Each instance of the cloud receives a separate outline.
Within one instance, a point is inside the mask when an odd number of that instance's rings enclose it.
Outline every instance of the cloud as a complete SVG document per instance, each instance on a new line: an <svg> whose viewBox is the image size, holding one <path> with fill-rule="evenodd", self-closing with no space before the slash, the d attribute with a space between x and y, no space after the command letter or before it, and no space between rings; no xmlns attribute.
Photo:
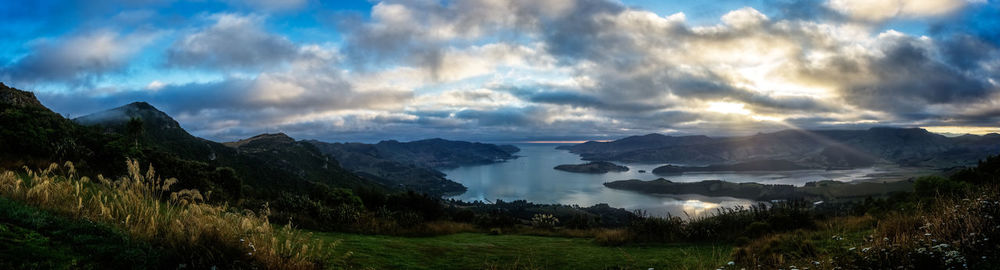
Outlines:
<svg viewBox="0 0 1000 270"><path fill-rule="evenodd" d="M233 14L218 14L211 16L215 24L178 39L167 50L167 56L166 63L170 66L227 69L239 69L266 68L279 65L293 57L297 52L296 45L283 36L268 33L261 28L264 18L252 15L244 16Z"/></svg>
<svg viewBox="0 0 1000 270"><path fill-rule="evenodd" d="M234 0L226 0L229 4L237 6L245 6L260 10L267 11L284 12L298 10L304 8L309 4L309 0L242 0L238 1Z"/></svg>
<svg viewBox="0 0 1000 270"><path fill-rule="evenodd" d="M868 21L881 21L897 17L916 17L939 16L952 13L968 4L967 0L902 0L880 1L856 0L830 0L827 4L830 8L854 19Z"/></svg>
<svg viewBox="0 0 1000 270"><path fill-rule="evenodd" d="M45 103L74 115L145 99L174 115L198 135L231 139L278 129L315 138L385 138L447 136L455 138L535 138L541 134L555 138L603 138L653 132L724 135L788 128L860 128L873 125L930 126L998 124L997 105L1000 95L1000 43L995 30L997 7L963 1L909 1L797 0L761 3L728 11L705 23L704 13L657 13L610 0L554 0L380 1L365 15L305 9L324 7L308 0L229 3L248 15L226 10L165 26L166 14L123 9L114 20L147 25L128 31L88 31L36 42L28 56L17 56L0 74L36 81L102 81L89 91L39 94ZM139 35L158 27L173 27L165 45L152 46ZM311 29L306 16L332 16L337 29ZM124 85L102 77L145 68L146 72ZM314 31L336 31L337 41L302 36L301 26ZM907 23L907 31L887 29L898 25L893 20ZM177 79L189 73L209 74L195 79ZM730 114L716 104L740 109ZM928 27L926 33L915 30L909 24ZM115 44L111 46L83 46L79 44Z"/></svg>
<svg viewBox="0 0 1000 270"><path fill-rule="evenodd" d="M22 83L51 82L60 82L76 85L93 83L96 79L109 74L124 72L138 52L162 35L157 32L136 32L123 34L107 29L102 29L84 33L80 33L57 39L40 39L35 41L30 46L30 53L7 66L0 69L0 77L7 81Z"/></svg>

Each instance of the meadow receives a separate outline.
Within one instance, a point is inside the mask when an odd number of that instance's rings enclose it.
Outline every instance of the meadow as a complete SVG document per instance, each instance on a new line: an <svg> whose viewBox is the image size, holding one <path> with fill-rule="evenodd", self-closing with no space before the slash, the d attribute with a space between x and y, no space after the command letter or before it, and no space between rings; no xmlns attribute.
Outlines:
<svg viewBox="0 0 1000 270"><path fill-rule="evenodd" d="M697 243L677 243L634 245L618 247L602 246L587 238L553 237L525 235L493 235L481 233L464 233L427 237L407 237L334 233L315 233L322 239L329 241L340 240L342 245L350 249L352 254L345 262L345 267L355 269L649 269L714 269L727 264L733 247L727 244Z"/></svg>

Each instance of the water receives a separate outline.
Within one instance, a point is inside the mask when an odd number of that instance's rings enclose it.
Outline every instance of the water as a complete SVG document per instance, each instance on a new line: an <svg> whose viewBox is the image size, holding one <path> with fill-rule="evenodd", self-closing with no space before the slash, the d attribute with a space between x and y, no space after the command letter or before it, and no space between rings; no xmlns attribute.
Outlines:
<svg viewBox="0 0 1000 270"><path fill-rule="evenodd" d="M450 198L467 201L524 200L537 203L553 203L571 205L589 206L600 203L607 203L613 207L645 210L651 214L663 216L669 213L676 216L690 215L694 216L708 213L719 207L747 206L754 201L729 197L712 197L697 195L653 195L607 188L602 183L618 180L633 179L649 180L659 178L650 171L663 164L643 164L623 163L631 169L626 172L611 172L604 174L586 174L566 172L552 169L557 165L586 163L577 156L564 150L556 150L554 144L526 144L517 146L522 149L518 154L520 158L505 162L443 170L447 177L468 187L468 192ZM866 168L864 169L829 171L823 170L805 170L785 172L751 173L687 173L683 175L663 177L674 182L693 182L716 179L734 182L756 182L770 184L791 184L801 186L807 182L830 179L841 181L866 180L876 177L898 177L904 170L889 168ZM643 169L647 173L638 173Z"/></svg>

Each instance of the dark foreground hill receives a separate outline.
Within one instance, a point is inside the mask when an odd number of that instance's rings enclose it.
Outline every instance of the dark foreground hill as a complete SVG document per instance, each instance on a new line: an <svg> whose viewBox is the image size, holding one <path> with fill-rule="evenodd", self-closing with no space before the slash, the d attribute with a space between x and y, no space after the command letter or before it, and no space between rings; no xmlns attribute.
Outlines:
<svg viewBox="0 0 1000 270"><path fill-rule="evenodd" d="M1000 152L1000 135L996 134L947 137L918 128L894 128L881 127L865 130L790 130L739 137L671 136L656 134L629 137L611 142L589 142L576 145L559 147L580 155L586 160L597 160L652 163L665 163L695 165L730 164L764 160L790 162L797 165L790 167L841 168L854 168L871 166L877 164L890 164L934 168L944 168L974 164L979 158Z"/></svg>

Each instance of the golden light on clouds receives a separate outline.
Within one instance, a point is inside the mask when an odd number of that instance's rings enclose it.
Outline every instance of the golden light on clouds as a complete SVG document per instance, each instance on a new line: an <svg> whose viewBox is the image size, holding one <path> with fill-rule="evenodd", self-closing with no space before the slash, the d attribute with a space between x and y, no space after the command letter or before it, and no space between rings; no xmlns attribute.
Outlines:
<svg viewBox="0 0 1000 270"><path fill-rule="evenodd" d="M720 113L725 114L731 114L750 115L752 112L749 110L744 108L745 104L741 103L729 102L709 102L706 110L712 112Z"/></svg>
<svg viewBox="0 0 1000 270"><path fill-rule="evenodd" d="M738 115L748 116L751 119L758 121L764 121L779 122L784 120L783 118L771 115L767 115L757 114L746 108L746 104L735 102L717 101L719 102L709 102L707 108L705 108L706 111L723 114Z"/></svg>
<svg viewBox="0 0 1000 270"><path fill-rule="evenodd" d="M987 127L965 126L928 126L924 127L920 127L931 132L937 133L956 134L969 134L980 135L992 133L1000 133L1000 127Z"/></svg>

